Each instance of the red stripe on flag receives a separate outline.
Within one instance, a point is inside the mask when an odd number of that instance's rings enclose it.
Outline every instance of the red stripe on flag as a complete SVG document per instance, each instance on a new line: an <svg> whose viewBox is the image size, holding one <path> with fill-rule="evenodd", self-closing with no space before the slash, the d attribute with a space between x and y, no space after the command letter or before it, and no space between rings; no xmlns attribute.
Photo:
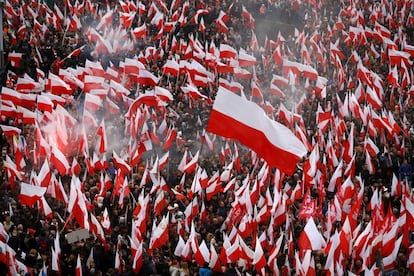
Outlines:
<svg viewBox="0 0 414 276"><path fill-rule="evenodd" d="M222 88L217 95L215 104L211 113L207 129L208 132L215 133L224 137L236 139L253 150L263 158L271 165L290 175L294 172L297 163L306 153L306 149L296 136L285 127L273 121L267 123L266 120L270 120L264 113L260 113L260 107L240 97L233 93L225 91ZM230 115L223 114L232 108L234 109L239 108L245 112L249 112L256 124L253 128L252 122L248 122L243 116L238 116L239 111L235 111ZM217 105L217 100L224 101L227 109L223 111L224 107L220 107L223 103ZM277 137L273 136L273 141L270 141L269 132L277 133ZM234 104L228 104L230 99ZM222 95L219 98L221 91ZM287 143L283 142L290 141Z"/></svg>

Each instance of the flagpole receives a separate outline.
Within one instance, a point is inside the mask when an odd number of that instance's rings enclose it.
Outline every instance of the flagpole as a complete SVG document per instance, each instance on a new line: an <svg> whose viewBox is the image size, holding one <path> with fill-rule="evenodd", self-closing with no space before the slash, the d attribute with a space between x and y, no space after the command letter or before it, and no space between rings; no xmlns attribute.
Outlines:
<svg viewBox="0 0 414 276"><path fill-rule="evenodd" d="M62 228L59 232L62 233L63 231L66 227L66 226L69 222L72 216L72 213L70 213L69 217L66 219L64 224Z"/></svg>

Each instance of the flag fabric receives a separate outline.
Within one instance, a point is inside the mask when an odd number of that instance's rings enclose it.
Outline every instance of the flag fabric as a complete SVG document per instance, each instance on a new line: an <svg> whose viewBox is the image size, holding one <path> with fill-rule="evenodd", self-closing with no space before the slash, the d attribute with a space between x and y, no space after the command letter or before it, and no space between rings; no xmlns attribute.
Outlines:
<svg viewBox="0 0 414 276"><path fill-rule="evenodd" d="M259 106L221 87L220 86L210 116L206 130L224 137L236 139L256 152L257 154L265 159L269 165L273 166L286 173L291 174L293 173L298 162L307 152L306 148L300 140L288 129L284 126L268 118Z"/></svg>
<svg viewBox="0 0 414 276"><path fill-rule="evenodd" d="M75 270L76 276L80 276L84 275L82 273L82 268L80 256L78 253L76 264Z"/></svg>
<svg viewBox="0 0 414 276"><path fill-rule="evenodd" d="M152 233L149 246L149 254L152 254L153 250L160 247L166 242L168 241L168 233L169 215L163 217L159 224L155 227Z"/></svg>
<svg viewBox="0 0 414 276"><path fill-rule="evenodd" d="M52 149L50 160L50 161L54 166L56 169L62 176L67 174L69 172L70 166L64 154L55 146L53 146Z"/></svg>
<svg viewBox="0 0 414 276"><path fill-rule="evenodd" d="M22 182L21 184L21 188L19 196L20 202L22 205L33 206L37 201L41 199L46 192L46 188L42 187L36 186Z"/></svg>
<svg viewBox="0 0 414 276"><path fill-rule="evenodd" d="M303 250L319 250L325 248L326 244L326 243L323 237L320 233L312 217L310 217L307 222L303 230L300 235L298 240L298 244L302 251Z"/></svg>

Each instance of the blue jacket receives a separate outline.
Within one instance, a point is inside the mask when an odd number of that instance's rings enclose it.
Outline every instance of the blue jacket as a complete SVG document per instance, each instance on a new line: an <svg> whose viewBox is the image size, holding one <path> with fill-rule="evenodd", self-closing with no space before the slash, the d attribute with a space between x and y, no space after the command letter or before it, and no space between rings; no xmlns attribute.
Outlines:
<svg viewBox="0 0 414 276"><path fill-rule="evenodd" d="M199 275L202 276L210 276L212 275L212 271L209 268L203 267L199 269Z"/></svg>

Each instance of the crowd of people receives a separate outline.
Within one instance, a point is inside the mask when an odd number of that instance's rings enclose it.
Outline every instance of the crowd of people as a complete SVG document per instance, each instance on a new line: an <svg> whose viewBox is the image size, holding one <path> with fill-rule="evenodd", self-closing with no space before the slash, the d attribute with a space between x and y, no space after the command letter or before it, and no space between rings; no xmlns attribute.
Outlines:
<svg viewBox="0 0 414 276"><path fill-rule="evenodd" d="M3 4L3 32L6 68L3 73L0 112L2 156L1 175L0 275L39 275L365 275L414 272L413 229L414 209L413 186L413 112L414 6L412 0L390 1L281 1L277 0L115 1L42 1L6 0ZM268 166L265 160L240 143L205 131L217 91L226 88L260 105L269 117L287 126L308 149L292 175ZM290 26L293 32L279 31L277 22L266 34L255 34L257 20L270 15Z"/></svg>

